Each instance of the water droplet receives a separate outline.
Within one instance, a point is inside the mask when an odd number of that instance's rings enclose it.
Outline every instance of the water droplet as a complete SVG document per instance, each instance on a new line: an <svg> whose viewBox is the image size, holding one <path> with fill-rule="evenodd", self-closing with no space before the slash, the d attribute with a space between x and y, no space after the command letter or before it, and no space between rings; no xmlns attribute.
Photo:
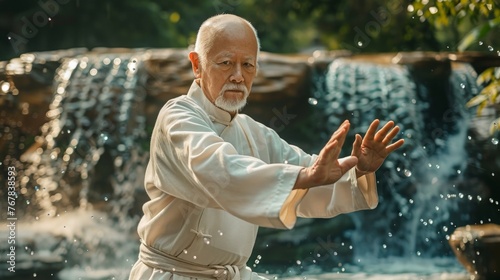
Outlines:
<svg viewBox="0 0 500 280"><path fill-rule="evenodd" d="M460 83L460 86L463 90L465 88L465 84L464 83Z"/></svg>
<svg viewBox="0 0 500 280"><path fill-rule="evenodd" d="M414 203L413 199L409 199L409 203L412 204Z"/></svg>
<svg viewBox="0 0 500 280"><path fill-rule="evenodd" d="M421 254L420 250L419 252L418 250L416 254L418 255L416 256L418 256L422 255Z"/></svg>
<svg viewBox="0 0 500 280"><path fill-rule="evenodd" d="M297 265L301 265L301 261L299 260L296 261Z"/></svg>
<svg viewBox="0 0 500 280"><path fill-rule="evenodd" d="M479 45L483 45L483 41L479 41Z"/></svg>
<svg viewBox="0 0 500 280"><path fill-rule="evenodd" d="M384 244L381 246L385 249L388 247L386 246L388 245Z"/></svg>
<svg viewBox="0 0 500 280"><path fill-rule="evenodd" d="M470 136L471 135L467 136L468 140L471 140L473 138Z"/></svg>
<svg viewBox="0 0 500 280"><path fill-rule="evenodd" d="M499 141L498 139L493 137L491 140L491 143L494 145L498 145Z"/></svg>
<svg viewBox="0 0 500 280"><path fill-rule="evenodd" d="M492 176L495 176L495 173L492 173Z"/></svg>
<svg viewBox="0 0 500 280"><path fill-rule="evenodd" d="M439 206L437 206L435 207L436 211L439 211L440 207L439 209Z"/></svg>
<svg viewBox="0 0 500 280"><path fill-rule="evenodd" d="M193 259L197 259L197 256L193 256Z"/></svg>
<svg viewBox="0 0 500 280"><path fill-rule="evenodd" d="M409 170L405 169L404 171L404 175L407 177L410 177L412 174L413 173Z"/></svg>
<svg viewBox="0 0 500 280"><path fill-rule="evenodd" d="M361 41L359 41L357 42L358 46L361 46L359 47L363 46L363 43Z"/></svg>
<svg viewBox="0 0 500 280"><path fill-rule="evenodd" d="M491 51L495 50L494 49L491 45L489 47L488 45L488 50Z"/></svg>
<svg viewBox="0 0 500 280"><path fill-rule="evenodd" d="M314 98L309 98L308 101L309 104L313 105L317 105L318 104L318 100Z"/></svg>
<svg viewBox="0 0 500 280"><path fill-rule="evenodd" d="M35 273L33 273L33 277L37 277L37 274Z"/></svg>
<svg viewBox="0 0 500 280"><path fill-rule="evenodd" d="M457 174L461 174L461 170L457 170Z"/></svg>
<svg viewBox="0 0 500 280"><path fill-rule="evenodd" d="M108 197L104 197L104 201L108 201Z"/></svg>

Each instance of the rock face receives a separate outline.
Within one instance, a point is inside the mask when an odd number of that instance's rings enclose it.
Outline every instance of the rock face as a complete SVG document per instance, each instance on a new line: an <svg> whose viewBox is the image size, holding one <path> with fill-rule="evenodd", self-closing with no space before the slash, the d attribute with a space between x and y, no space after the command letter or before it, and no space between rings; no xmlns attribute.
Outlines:
<svg viewBox="0 0 500 280"><path fill-rule="evenodd" d="M458 259L471 275L471 279L480 280L489 280L500 279L500 260L499 256L500 248L500 225L492 224L486 224L484 225L470 225L463 227L457 228L451 236L449 243Z"/></svg>

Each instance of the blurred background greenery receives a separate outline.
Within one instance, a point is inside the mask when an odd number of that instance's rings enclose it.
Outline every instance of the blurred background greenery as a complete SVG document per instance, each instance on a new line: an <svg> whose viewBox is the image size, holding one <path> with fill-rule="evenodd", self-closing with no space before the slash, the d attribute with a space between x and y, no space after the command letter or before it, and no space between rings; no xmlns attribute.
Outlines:
<svg viewBox="0 0 500 280"><path fill-rule="evenodd" d="M25 52L54 50L79 47L92 48L96 47L155 48L186 47L193 44L198 26L208 17L222 13L232 13L245 17L258 29L263 51L282 53L305 52L316 49L338 50L345 49L355 52L440 51L457 51L459 44L472 29L500 17L500 0L385 0L239 0L185 0L181 1L157 0L53 0L28 1L0 0L0 29L2 36L0 42L0 60L6 60ZM500 44L499 27L481 33L481 44L474 37L467 47L471 51L498 52L497 48Z"/></svg>

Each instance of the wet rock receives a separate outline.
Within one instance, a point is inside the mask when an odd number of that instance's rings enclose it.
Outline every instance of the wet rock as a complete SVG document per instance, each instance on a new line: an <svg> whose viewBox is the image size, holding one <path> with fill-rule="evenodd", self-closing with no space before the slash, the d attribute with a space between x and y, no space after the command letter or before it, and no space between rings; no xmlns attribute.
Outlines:
<svg viewBox="0 0 500 280"><path fill-rule="evenodd" d="M467 270L471 275L471 279L476 280L487 280L500 279L500 225L492 224L486 224L484 225L468 225L464 227L457 228L451 236L449 243L458 260Z"/></svg>

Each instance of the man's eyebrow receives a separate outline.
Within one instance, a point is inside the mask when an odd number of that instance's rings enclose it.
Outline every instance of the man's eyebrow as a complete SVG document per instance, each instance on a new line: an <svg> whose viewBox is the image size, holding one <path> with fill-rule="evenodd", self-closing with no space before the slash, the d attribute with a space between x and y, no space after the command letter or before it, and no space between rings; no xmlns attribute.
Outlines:
<svg viewBox="0 0 500 280"><path fill-rule="evenodd" d="M225 51L222 52L216 55L216 58L226 57L230 57L234 56L231 52Z"/></svg>

